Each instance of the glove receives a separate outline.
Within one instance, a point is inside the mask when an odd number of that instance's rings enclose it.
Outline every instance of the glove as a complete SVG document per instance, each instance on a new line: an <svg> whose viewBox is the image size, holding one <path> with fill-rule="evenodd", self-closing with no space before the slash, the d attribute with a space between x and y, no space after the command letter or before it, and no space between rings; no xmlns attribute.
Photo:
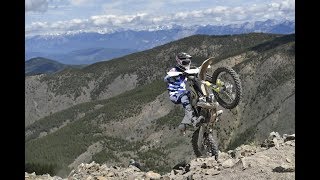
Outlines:
<svg viewBox="0 0 320 180"><path fill-rule="evenodd" d="M182 75L184 76L188 76L189 74L185 72L183 72Z"/></svg>

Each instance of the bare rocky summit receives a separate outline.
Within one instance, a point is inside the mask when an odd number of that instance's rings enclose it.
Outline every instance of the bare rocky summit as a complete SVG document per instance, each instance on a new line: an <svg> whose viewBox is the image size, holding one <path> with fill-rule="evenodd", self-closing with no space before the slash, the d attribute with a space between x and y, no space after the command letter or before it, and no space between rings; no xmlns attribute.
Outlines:
<svg viewBox="0 0 320 180"><path fill-rule="evenodd" d="M77 180L81 179L88 180L106 180L117 179L140 180L162 179L167 180L181 180L204 179L228 179L232 180L251 179L277 179L288 180L295 179L295 134L289 135L285 134L281 137L278 132L271 132L269 137L261 145L242 145L233 150L229 150L228 152L221 152L218 161L215 161L213 157L205 158L197 158L192 160L188 163L182 164L179 166L175 166L170 173L161 175L157 172L151 171L146 172L142 171L136 167L131 165L127 168L114 166L101 165L93 161L88 164L81 163L78 167L72 170L68 177L63 178L56 176L51 176L47 174L43 175L37 175L34 173L25 173L25 180Z"/></svg>

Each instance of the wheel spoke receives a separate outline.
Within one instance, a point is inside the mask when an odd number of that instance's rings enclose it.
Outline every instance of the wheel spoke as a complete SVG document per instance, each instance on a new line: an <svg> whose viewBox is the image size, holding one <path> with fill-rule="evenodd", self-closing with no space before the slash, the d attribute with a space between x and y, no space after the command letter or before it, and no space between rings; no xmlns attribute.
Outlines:
<svg viewBox="0 0 320 180"><path fill-rule="evenodd" d="M224 89L218 93L222 96L219 97L225 101L225 102L230 104L231 103L235 100L236 96L235 91L235 82L230 74L225 72L223 72L219 75L219 79L223 82L224 86Z"/></svg>
<svg viewBox="0 0 320 180"><path fill-rule="evenodd" d="M227 92L226 91L222 91L221 93L227 96L231 101L232 102L234 100L235 94L231 94L231 95Z"/></svg>

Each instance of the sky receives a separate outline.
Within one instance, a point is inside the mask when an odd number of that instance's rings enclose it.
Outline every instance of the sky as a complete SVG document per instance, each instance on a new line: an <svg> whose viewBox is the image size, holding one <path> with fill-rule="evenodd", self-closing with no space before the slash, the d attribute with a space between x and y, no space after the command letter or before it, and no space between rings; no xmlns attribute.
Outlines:
<svg viewBox="0 0 320 180"><path fill-rule="evenodd" d="M25 36L44 34L51 34L71 32L92 31L104 33L112 32L121 29L146 30L155 30L161 27L177 25L189 26L196 25L218 25L237 24L245 22L263 21L268 19L283 20L295 20L295 0L25 0Z"/></svg>

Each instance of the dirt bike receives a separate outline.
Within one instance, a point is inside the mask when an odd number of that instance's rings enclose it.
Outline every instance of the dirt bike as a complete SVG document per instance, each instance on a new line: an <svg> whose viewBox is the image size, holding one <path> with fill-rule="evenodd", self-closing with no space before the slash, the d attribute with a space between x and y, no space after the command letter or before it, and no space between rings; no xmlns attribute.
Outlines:
<svg viewBox="0 0 320 180"><path fill-rule="evenodd" d="M200 67L187 70L183 72L168 72L168 76L176 76L180 74L187 76L187 88L190 92L190 102L197 118L201 115L205 118L196 125L197 128L192 135L192 145L194 152L197 157L205 157L214 156L217 161L218 158L218 143L215 141L213 131L214 124L218 121L221 114L221 112L216 109L219 105L227 109L234 109L239 103L242 96L242 89L240 80L238 74L230 67L219 67L213 72L212 76L207 73L208 68L211 68L213 58L209 58L202 63ZM199 102L205 102L203 105L199 104Z"/></svg>

